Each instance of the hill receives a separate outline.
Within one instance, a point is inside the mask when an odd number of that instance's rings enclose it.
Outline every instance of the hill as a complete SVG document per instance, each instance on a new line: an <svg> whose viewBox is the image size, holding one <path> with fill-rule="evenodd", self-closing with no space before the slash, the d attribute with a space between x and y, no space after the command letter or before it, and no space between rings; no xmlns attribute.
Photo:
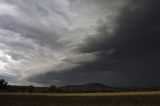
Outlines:
<svg viewBox="0 0 160 106"><path fill-rule="evenodd" d="M76 91L83 91L81 92L86 91L90 91L88 92L95 91L102 91L112 89L114 88L112 87L98 83L86 83L88 84L76 85L69 85L61 87L58 88L61 89L63 91L73 91L71 92Z"/></svg>

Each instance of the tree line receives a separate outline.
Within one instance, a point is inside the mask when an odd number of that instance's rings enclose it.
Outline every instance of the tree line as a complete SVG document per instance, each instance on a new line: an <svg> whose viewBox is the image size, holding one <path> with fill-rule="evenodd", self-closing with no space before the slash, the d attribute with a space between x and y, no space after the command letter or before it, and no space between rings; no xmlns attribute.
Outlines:
<svg viewBox="0 0 160 106"><path fill-rule="evenodd" d="M24 93L28 93L30 94L34 92L41 93L67 93L69 92L74 93L89 92L87 93L92 92L122 92L126 91L124 92L129 91L159 91L160 89L160 87L152 88L118 88L114 87L105 89L93 89L90 87L83 89L75 87L57 87L54 85L49 86L51 87L34 87L33 85L25 86L24 86L8 85L7 81L4 80L6 79L0 79L0 93L3 92L15 92Z"/></svg>
<svg viewBox="0 0 160 106"><path fill-rule="evenodd" d="M57 86L52 85L49 87L34 87L33 85L25 86L20 86L12 85L8 85L8 82L4 80L6 79L0 79L0 92L19 92L23 93L27 92L31 94L33 92L39 92L43 93L50 92L60 92L61 90L56 87Z"/></svg>
<svg viewBox="0 0 160 106"><path fill-rule="evenodd" d="M4 80L6 79L0 79L0 92L29 92L30 93L34 92L34 86L31 85L27 86L14 86L8 85L8 82Z"/></svg>

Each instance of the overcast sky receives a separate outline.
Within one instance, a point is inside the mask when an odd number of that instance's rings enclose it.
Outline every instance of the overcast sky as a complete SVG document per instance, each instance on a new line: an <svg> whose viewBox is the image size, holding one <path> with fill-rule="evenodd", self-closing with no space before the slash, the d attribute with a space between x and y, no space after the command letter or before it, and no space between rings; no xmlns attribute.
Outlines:
<svg viewBox="0 0 160 106"><path fill-rule="evenodd" d="M10 84L44 86L53 84L59 86L70 84L79 84L91 82L97 82L113 86L131 87L144 86L160 86L160 10L160 0L0 0L0 78L5 78Z"/></svg>

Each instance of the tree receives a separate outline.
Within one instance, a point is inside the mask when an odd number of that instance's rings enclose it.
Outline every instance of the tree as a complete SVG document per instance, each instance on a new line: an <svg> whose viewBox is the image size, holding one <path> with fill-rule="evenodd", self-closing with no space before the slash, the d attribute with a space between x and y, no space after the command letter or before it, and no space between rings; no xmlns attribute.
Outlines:
<svg viewBox="0 0 160 106"><path fill-rule="evenodd" d="M31 95L31 94L34 90L34 86L30 85L29 87L28 85L28 91L30 95Z"/></svg>
<svg viewBox="0 0 160 106"><path fill-rule="evenodd" d="M2 91L6 89L7 87L7 83L4 79L0 79L0 90L2 90Z"/></svg>
<svg viewBox="0 0 160 106"><path fill-rule="evenodd" d="M55 85L51 85L49 88L49 92L55 92L57 89Z"/></svg>

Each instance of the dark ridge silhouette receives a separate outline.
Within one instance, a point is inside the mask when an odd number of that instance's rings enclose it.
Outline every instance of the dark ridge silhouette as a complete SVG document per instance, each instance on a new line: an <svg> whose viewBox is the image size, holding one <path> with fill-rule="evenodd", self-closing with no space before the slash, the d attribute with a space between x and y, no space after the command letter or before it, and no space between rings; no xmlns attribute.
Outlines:
<svg viewBox="0 0 160 106"><path fill-rule="evenodd" d="M63 91L102 91L112 89L114 88L112 87L98 83L86 83L88 84L76 85L69 85L61 87L58 88L61 89Z"/></svg>
<svg viewBox="0 0 160 106"><path fill-rule="evenodd" d="M92 92L116 92L137 91L159 91L160 89L160 87L141 88L139 87L123 88L110 86L99 83L89 83L77 85L69 85L58 87L54 86L56 85L52 85L49 87L35 87L31 85L29 86L21 86L11 85L7 85L7 83L4 79L0 79L0 92L18 92L22 93L27 92L30 94L35 92L48 93L54 93L54 92L56 93L63 92L61 93L65 92L63 93L71 92L76 93L89 92L87 93Z"/></svg>

